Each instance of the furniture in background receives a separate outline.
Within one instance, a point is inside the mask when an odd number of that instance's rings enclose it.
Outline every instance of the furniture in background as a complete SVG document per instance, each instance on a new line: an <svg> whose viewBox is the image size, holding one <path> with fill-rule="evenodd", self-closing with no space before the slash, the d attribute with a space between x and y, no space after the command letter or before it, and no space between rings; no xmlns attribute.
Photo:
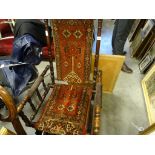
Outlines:
<svg viewBox="0 0 155 155"><path fill-rule="evenodd" d="M155 66L154 64L150 70L149 70L145 76L142 81L142 84L143 92L145 100L147 112L150 125L154 123L155 123Z"/></svg>
<svg viewBox="0 0 155 155"><path fill-rule="evenodd" d="M154 63L155 57L155 39L153 43L151 47L150 45L150 47L145 54L141 60L140 59L139 66L140 72L144 74L149 70Z"/></svg>
<svg viewBox="0 0 155 155"><path fill-rule="evenodd" d="M102 83L104 87L102 87L102 92L107 93L113 93L114 88L120 72L123 64L125 60L125 56L113 55L100 54L99 61L99 70L102 70L102 74L105 76L102 76ZM94 61L94 56L93 54L92 61L93 63ZM92 64L92 71L94 67L93 66Z"/></svg>
<svg viewBox="0 0 155 155"><path fill-rule="evenodd" d="M132 42L130 48L131 56L136 58L140 60L142 59L146 52L154 42L155 38L155 33L154 28L155 30L155 24L154 20L147 20L147 21L144 26L144 27L140 29L140 30Z"/></svg>
<svg viewBox="0 0 155 155"><path fill-rule="evenodd" d="M134 22L134 23L131 29L130 33L128 37L129 42L132 42L135 38L136 36L139 32L142 27L143 29L143 27L145 24L147 20L145 19L136 19Z"/></svg>

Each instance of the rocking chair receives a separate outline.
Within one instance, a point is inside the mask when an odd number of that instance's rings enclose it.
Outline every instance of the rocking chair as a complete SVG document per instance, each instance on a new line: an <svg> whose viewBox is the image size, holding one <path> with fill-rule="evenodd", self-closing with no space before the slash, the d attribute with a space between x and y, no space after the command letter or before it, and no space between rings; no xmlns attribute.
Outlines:
<svg viewBox="0 0 155 155"><path fill-rule="evenodd" d="M72 135L76 134L80 135L85 134L99 134L100 124L100 114L102 102L102 72L98 70L98 66L99 52L101 36L102 20L98 20L98 28L96 50L94 68L94 73L91 81L91 58L92 54L93 32L94 29L93 24L93 20L52 20L53 39L54 41L57 78L55 80L53 65L53 60L51 56L50 46L50 38L48 35L48 22L49 21L45 20L47 39L49 50L50 65L46 67L42 74L38 78L28 92L25 98L16 107L13 100L9 94L4 88L0 87L0 98L3 103L8 107L9 115L7 118L3 118L0 114L0 121L11 121L17 134L26 134L20 122L19 115L28 127L32 127L36 129L36 134L59 134ZM28 103L34 112L29 119L24 113L24 108ZM46 85L44 78L49 68L50 70L51 81ZM39 100L36 107L32 97L36 93ZM44 91L43 95L39 92L39 87L42 84ZM38 111L41 111L39 117L35 122L33 121L38 113ZM48 95L47 95L51 89L52 92ZM46 96L49 96L47 100Z"/></svg>

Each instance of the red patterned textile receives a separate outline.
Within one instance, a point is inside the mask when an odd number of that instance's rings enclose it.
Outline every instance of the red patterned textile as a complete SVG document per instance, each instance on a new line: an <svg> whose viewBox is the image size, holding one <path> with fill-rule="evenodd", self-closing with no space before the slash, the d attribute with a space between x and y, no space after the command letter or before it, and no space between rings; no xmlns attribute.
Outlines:
<svg viewBox="0 0 155 155"><path fill-rule="evenodd" d="M91 68L90 61L92 49L93 33L93 20L52 20L53 31L53 35L55 51L56 58L57 72L57 76L59 80L61 80L73 83L84 83L85 81L89 81L90 73L90 66Z"/></svg>
<svg viewBox="0 0 155 155"><path fill-rule="evenodd" d="M45 107L39 120L35 125L35 128L41 131L48 132L46 133L53 134L64 134L68 135L73 134L86 134L88 118L89 110L90 103L92 94L92 88L87 86L73 85L55 85L51 95L45 105Z"/></svg>
<svg viewBox="0 0 155 155"><path fill-rule="evenodd" d="M46 132L50 134L68 134L66 135L75 134L87 134L88 117L92 94L92 88L90 85L88 86L90 74L91 61L90 61L92 49L93 33L93 20L52 20L53 32L54 48L56 61L57 71L57 76L59 80L67 81L70 85L59 84L55 84L52 93L44 107L41 116L35 125L35 129Z"/></svg>

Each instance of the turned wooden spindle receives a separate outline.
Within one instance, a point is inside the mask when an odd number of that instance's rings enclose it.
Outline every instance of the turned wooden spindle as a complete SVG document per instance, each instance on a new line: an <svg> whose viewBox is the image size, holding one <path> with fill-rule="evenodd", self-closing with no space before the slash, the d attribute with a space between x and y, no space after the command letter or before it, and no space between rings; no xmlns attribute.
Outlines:
<svg viewBox="0 0 155 155"><path fill-rule="evenodd" d="M44 77L47 72L49 68L49 66L45 66L47 67L45 69L42 73L37 79L34 83L31 88L28 92L26 96L22 101L17 108L17 113L21 113L19 112L22 111L22 110L26 104L32 96L36 90L39 86L42 81L43 81Z"/></svg>
<svg viewBox="0 0 155 155"><path fill-rule="evenodd" d="M48 23L48 19L43 20L45 21L45 29L47 41L48 53L49 57L50 69L52 84L56 83L55 82L54 75L53 59L52 57L51 44L51 37L48 35L50 34L49 31Z"/></svg>
<svg viewBox="0 0 155 155"><path fill-rule="evenodd" d="M96 46L95 60L94 63L94 73L93 80L96 81L98 69L99 56L100 46L101 39L102 27L102 19L99 19L98 22L97 39Z"/></svg>
<svg viewBox="0 0 155 155"><path fill-rule="evenodd" d="M96 88L96 92L95 101L93 115L94 116L93 121L92 134L99 134L100 129L100 125L101 119L100 120L101 115L102 101L102 71L99 70L97 76L96 83L97 81Z"/></svg>

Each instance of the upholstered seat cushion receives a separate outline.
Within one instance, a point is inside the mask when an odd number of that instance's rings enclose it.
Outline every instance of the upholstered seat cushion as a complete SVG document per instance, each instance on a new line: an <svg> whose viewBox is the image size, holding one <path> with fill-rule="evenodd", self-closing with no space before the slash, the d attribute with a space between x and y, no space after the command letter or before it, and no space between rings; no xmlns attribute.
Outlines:
<svg viewBox="0 0 155 155"><path fill-rule="evenodd" d="M89 110L91 99L92 93L92 89L90 86L76 85L57 85L59 84L55 85L51 95L46 103L41 116L37 123L36 122L35 127L37 130L46 132L50 134L68 134L66 135L75 134L86 134L88 119Z"/></svg>

